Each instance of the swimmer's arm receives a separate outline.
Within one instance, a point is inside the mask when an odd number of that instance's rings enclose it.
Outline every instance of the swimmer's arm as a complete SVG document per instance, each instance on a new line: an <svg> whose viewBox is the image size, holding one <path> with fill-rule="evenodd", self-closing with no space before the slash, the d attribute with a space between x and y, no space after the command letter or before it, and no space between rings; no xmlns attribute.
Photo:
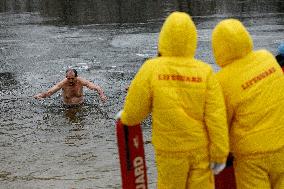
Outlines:
<svg viewBox="0 0 284 189"><path fill-rule="evenodd" d="M87 80L82 79L82 81L84 85L85 86L91 90L96 90L99 94L100 97L103 102L105 102L107 98L105 95L103 90L100 86L93 83Z"/></svg>
<svg viewBox="0 0 284 189"><path fill-rule="evenodd" d="M60 82L55 85L47 91L45 92L40 93L34 96L35 99L43 99L49 97L59 90L63 87L64 80Z"/></svg>

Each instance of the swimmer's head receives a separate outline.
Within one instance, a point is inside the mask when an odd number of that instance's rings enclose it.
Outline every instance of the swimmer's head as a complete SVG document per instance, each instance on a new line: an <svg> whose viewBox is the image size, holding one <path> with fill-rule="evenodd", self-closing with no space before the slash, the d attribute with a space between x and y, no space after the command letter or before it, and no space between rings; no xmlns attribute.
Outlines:
<svg viewBox="0 0 284 189"><path fill-rule="evenodd" d="M72 72L76 75L74 76L77 77L77 70L75 69L70 68L66 70L66 76L67 74L67 73Z"/></svg>
<svg viewBox="0 0 284 189"><path fill-rule="evenodd" d="M74 69L67 69L66 72L66 78L68 81L69 85L74 85L76 83L77 79L77 71Z"/></svg>

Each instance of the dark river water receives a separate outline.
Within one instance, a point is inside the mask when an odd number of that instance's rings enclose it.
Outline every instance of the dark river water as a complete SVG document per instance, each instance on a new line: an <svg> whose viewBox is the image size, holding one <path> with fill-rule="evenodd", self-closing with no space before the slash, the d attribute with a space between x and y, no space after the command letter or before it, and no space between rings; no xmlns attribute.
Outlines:
<svg viewBox="0 0 284 189"><path fill-rule="evenodd" d="M284 0L277 0L268 1L264 0L255 1L241 0L232 1L220 0L171 1L155 0L87 0L0 0L0 155L0 189L7 189L114 189L121 189L120 171L116 141L114 116L122 108L125 95L125 89L143 62L148 58L156 55L158 34L165 17L174 10L182 10L190 13L197 26L199 37L198 49L196 57L210 63L217 72L218 68L215 64L212 56L210 40L213 27L222 19L232 17L240 19L247 27L255 42L255 49L265 48L276 54L278 44L284 41ZM97 94L89 90L85 90L85 104L80 107L67 108L62 105L60 91L47 99L40 101L33 99L33 95L46 90L65 77L65 70L70 67L77 69L79 75L100 85L104 90L108 98L107 103L101 103ZM153 150L151 142L151 133L150 118L143 123L143 128L150 189L156 188L156 173Z"/></svg>

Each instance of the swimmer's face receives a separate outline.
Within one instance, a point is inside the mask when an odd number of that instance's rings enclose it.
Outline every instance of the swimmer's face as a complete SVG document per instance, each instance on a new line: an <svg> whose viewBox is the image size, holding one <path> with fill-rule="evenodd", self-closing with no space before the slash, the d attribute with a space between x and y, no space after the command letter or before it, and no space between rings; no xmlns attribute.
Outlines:
<svg viewBox="0 0 284 189"><path fill-rule="evenodd" d="M66 77L70 86L71 86L75 84L77 80L77 77L75 77L75 73L72 71L70 71L66 73Z"/></svg>

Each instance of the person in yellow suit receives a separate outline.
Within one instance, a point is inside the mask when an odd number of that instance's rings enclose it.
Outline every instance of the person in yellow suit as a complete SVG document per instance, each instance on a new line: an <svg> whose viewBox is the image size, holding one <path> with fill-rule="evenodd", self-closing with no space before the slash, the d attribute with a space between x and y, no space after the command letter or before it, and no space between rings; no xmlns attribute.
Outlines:
<svg viewBox="0 0 284 189"><path fill-rule="evenodd" d="M130 85L122 113L117 117L120 117L123 124L130 126L136 125L140 123L146 118L149 113L152 113L152 143L154 147L158 177L157 186L158 189L214 189L214 180L212 172L217 174L224 168L229 149L228 131L224 99L221 88L210 65L194 58L197 45L197 31L195 25L188 14L180 12L174 12L168 16L162 27L159 37L158 48L160 56L147 60L141 67Z"/></svg>
<svg viewBox="0 0 284 189"><path fill-rule="evenodd" d="M227 109L227 115L230 137L230 147L235 159L234 165L237 185L237 189L284 189L284 121L283 117L284 113L284 75L274 56L265 49L254 51L252 38L242 23L235 19L226 19L217 24L212 33L212 46L213 52L216 62L221 68L217 75L217 77L222 87Z"/></svg>

